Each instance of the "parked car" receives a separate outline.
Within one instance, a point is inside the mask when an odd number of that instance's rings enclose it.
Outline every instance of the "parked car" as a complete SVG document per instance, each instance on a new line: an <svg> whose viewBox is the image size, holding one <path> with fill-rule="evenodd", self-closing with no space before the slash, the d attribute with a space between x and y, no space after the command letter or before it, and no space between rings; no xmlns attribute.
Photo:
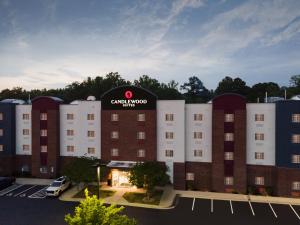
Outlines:
<svg viewBox="0 0 300 225"><path fill-rule="evenodd" d="M13 177L0 177L0 190L1 190L12 185L15 181L15 178Z"/></svg>
<svg viewBox="0 0 300 225"><path fill-rule="evenodd" d="M63 176L59 178L52 182L50 186L46 189L46 195L49 196L58 196L64 191L68 188L70 187L71 183L69 179L65 176Z"/></svg>

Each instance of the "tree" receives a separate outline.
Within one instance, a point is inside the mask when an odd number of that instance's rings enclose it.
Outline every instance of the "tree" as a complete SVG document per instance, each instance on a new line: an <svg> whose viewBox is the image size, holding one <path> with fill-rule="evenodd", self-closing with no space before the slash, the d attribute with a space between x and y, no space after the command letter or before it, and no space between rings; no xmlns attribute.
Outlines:
<svg viewBox="0 0 300 225"><path fill-rule="evenodd" d="M69 163L63 168L63 175L69 177L71 181L78 184L78 183L82 182L86 184L90 182L96 181L97 178L96 173L96 169L92 166L97 162L97 158L91 158L83 156L84 157L77 157Z"/></svg>
<svg viewBox="0 0 300 225"><path fill-rule="evenodd" d="M117 207L114 205L108 206L110 207L105 206L103 200L100 200L94 195L90 197L88 194L88 190L86 188L85 193L85 200L81 201L79 206L76 207L74 217L69 214L65 215L65 220L68 225L135 225L137 224L136 220L128 218L126 215L122 215L121 213L125 207Z"/></svg>
<svg viewBox="0 0 300 225"><path fill-rule="evenodd" d="M266 82L264 83L259 83L252 86L251 90L248 94L248 100L252 102L256 102L259 97L261 103L262 102L264 101L266 91L268 94L268 96L282 96L283 94L283 92L277 83L271 82Z"/></svg>
<svg viewBox="0 0 300 225"><path fill-rule="evenodd" d="M293 75L292 77L291 75L290 81L290 85L293 87L300 87L300 75Z"/></svg>
<svg viewBox="0 0 300 225"><path fill-rule="evenodd" d="M233 79L233 78L227 76L220 82L219 82L218 86L215 91L215 95L218 95L226 93L236 93L242 95L246 97L248 94L250 90L250 87L247 86L245 81L241 80L243 79L237 78Z"/></svg>
<svg viewBox="0 0 300 225"><path fill-rule="evenodd" d="M181 86L181 90L187 91L184 94L188 102L206 102L212 97L208 89L204 86L202 81L197 77L195 76L193 76L188 79L190 80L182 85Z"/></svg>
<svg viewBox="0 0 300 225"><path fill-rule="evenodd" d="M152 162L148 161L150 162L138 163L131 169L129 177L129 180L131 184L135 185L140 188L143 187L146 189L146 193L149 200L150 199L152 194L153 194L155 187L159 185L163 186L170 182L169 181L169 175L167 175L167 168L165 164L162 164L154 161Z"/></svg>

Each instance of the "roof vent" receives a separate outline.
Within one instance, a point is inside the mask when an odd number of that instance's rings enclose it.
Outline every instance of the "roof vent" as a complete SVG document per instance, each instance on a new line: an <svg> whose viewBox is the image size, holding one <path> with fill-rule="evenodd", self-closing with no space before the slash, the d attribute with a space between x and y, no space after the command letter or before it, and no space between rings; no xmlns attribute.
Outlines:
<svg viewBox="0 0 300 225"><path fill-rule="evenodd" d="M96 97L94 96L88 96L87 99L87 101L95 101L96 99Z"/></svg>

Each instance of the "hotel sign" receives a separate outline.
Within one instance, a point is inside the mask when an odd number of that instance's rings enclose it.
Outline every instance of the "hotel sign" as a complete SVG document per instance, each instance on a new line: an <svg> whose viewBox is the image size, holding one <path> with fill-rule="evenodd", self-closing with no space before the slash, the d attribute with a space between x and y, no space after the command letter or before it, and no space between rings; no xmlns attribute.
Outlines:
<svg viewBox="0 0 300 225"><path fill-rule="evenodd" d="M156 103L157 97L152 93L142 88L137 87L133 86L122 86L113 89L105 93L104 94L101 99L102 109L103 110L152 110L156 109Z"/></svg>

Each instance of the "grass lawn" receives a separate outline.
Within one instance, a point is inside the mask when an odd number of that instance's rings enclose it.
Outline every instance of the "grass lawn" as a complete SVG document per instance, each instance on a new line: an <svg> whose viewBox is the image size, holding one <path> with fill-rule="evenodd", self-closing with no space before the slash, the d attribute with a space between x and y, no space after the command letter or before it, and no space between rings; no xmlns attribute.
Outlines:
<svg viewBox="0 0 300 225"><path fill-rule="evenodd" d="M100 198L104 198L109 197L113 195L114 195L115 191L105 190L100 190ZM97 195L98 193L98 187L94 185L88 185L88 188L87 186L89 193L89 195ZM73 198L85 198L84 190L87 188L85 188L73 196Z"/></svg>
<svg viewBox="0 0 300 225"><path fill-rule="evenodd" d="M144 193L130 192L126 192L123 196L128 202L133 203L151 204L152 205L159 205L161 197L162 197L163 191L161 190L156 190L153 195L152 198L154 198L154 201L152 202L144 202L143 200L146 196L146 194Z"/></svg>

